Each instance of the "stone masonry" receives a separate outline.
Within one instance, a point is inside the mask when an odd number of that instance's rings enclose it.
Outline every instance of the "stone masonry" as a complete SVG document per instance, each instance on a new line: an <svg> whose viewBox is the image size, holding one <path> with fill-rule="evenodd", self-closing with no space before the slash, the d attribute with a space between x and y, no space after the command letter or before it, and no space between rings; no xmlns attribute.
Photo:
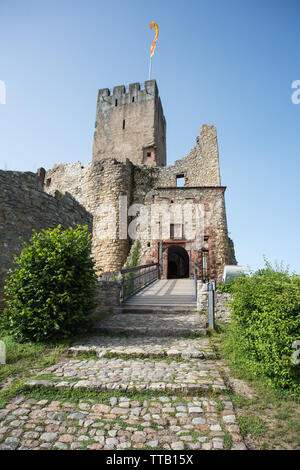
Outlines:
<svg viewBox="0 0 300 470"><path fill-rule="evenodd" d="M183 264L181 257L185 255L188 267L177 276L192 277L196 264L200 280L215 279L221 281L224 264L236 264L233 244L228 234L224 194L227 187L221 185L216 127L204 125L190 153L170 166L165 167L165 141L162 149L159 145L165 138L165 122L156 84L153 80L146 83L143 92L139 84L130 84L128 94L123 86L114 88L113 94L107 89L99 90L94 141L93 162L82 167L80 163L55 165L46 175L46 191L51 194L56 190L70 192L93 216L93 253L99 272L118 271L131 259L131 249L135 243L128 237L119 239L119 196L127 196L127 209L133 204L134 210L126 216L126 224L134 223L139 226L139 204L149 207L148 224L151 219L151 208L153 204L160 206L162 213L171 212L173 205L179 204L183 207L189 203L200 203L205 211L204 245L195 251L194 239L186 239L183 232L180 237L165 236L160 232L155 236L149 232L140 239L139 265L158 261L159 243L163 242L163 278L170 278L170 260ZM155 158L145 159L144 149L150 146L150 140L155 148ZM116 219L116 232L106 236L109 232L108 227ZM113 204L114 210L107 214L104 204ZM180 178L184 180L184 186L176 185ZM161 224L161 217L159 214L156 224ZM108 232L102 224L105 218ZM125 129L120 125L125 119Z"/></svg>
<svg viewBox="0 0 300 470"><path fill-rule="evenodd" d="M93 256L99 273L117 272L130 261L134 241L127 233L127 226L140 225L141 204L148 210L148 224L152 219L152 206L158 207L161 212L155 221L158 230L156 234L148 233L140 240L139 265L157 261L162 246L163 278L192 277L196 265L200 280L216 279L220 282L224 264L236 264L233 243L228 234L225 204L225 186L221 185L217 136L215 126L203 126L190 153L170 166L166 166L166 125L161 102L155 80L145 82L143 90L140 84L130 84L127 93L124 86L115 87L112 94L108 89L99 90L92 162L84 166L79 162L68 164L58 163L50 170L40 169L39 174L0 171L0 230L1 286L7 270L11 267L13 255L18 253L20 248L19 236L30 237L33 228L39 230L61 224L65 227L79 223L89 224L92 231ZM185 225L172 224L172 208L178 204L182 207L190 203L201 204L204 210L204 243L200 248L195 247L195 239L186 236ZM161 214L170 214L170 230L168 234L161 233ZM126 198L127 212L121 217L120 198Z"/></svg>
<svg viewBox="0 0 300 470"><path fill-rule="evenodd" d="M230 294L216 289L214 295L215 319L219 320L226 323L230 322L231 318L230 302L232 298ZM198 281L197 290L197 305L198 311L205 313L203 314L208 314L208 296L207 285L201 281Z"/></svg>
<svg viewBox="0 0 300 470"><path fill-rule="evenodd" d="M22 239L27 242L32 234L33 228L38 232L45 228L53 228L60 224L66 228L79 224L86 225L92 230L92 217L82 205L66 192L63 194L58 191L53 192L53 197L43 191L43 170L36 174L29 172L18 172L0 171L0 299L3 292L3 285L6 272L12 267L14 256L20 253L22 245Z"/></svg>
<svg viewBox="0 0 300 470"><path fill-rule="evenodd" d="M157 165L161 166L166 164L166 123L157 87L155 80L150 80L145 82L143 91L139 83L130 84L127 94L124 86L114 87L112 95L108 88L99 90L98 97L93 150L93 161L109 156L125 162L127 157L135 164Z"/></svg>

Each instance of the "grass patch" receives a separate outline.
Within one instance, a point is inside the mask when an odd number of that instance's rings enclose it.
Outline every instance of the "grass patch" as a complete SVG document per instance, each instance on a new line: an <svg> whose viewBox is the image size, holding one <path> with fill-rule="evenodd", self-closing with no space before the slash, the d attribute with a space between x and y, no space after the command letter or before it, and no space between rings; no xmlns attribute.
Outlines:
<svg viewBox="0 0 300 470"><path fill-rule="evenodd" d="M183 338L188 339L196 339L207 338L207 334L200 333L196 333L197 332L193 333L187 333L182 336Z"/></svg>
<svg viewBox="0 0 300 470"><path fill-rule="evenodd" d="M240 380L245 384L245 388L242 387L235 391L231 389L228 392L235 408L239 425L247 446L250 450L293 450L300 449L300 400L295 398L290 392L282 390L276 389L268 383L266 379L260 375L254 376L244 363L243 359L234 352L232 345L228 340L229 335L230 325L223 325L221 333L214 335L211 339L211 343L218 357L224 360L229 368L231 377ZM247 390L251 392L251 395L247 394ZM227 380L225 375L224 379Z"/></svg>
<svg viewBox="0 0 300 470"><path fill-rule="evenodd" d="M91 351L83 352L77 353L79 354L72 354L74 355L70 356L70 360L79 360L92 359L96 360L100 359L98 356L96 351L92 350Z"/></svg>
<svg viewBox="0 0 300 470"><path fill-rule="evenodd" d="M208 315L206 314L208 313L202 310L199 310L198 313L200 316Z"/></svg>
<svg viewBox="0 0 300 470"><path fill-rule="evenodd" d="M241 432L244 436L249 434L250 435L254 437L259 437L265 434L267 428L263 420L259 417L254 416L250 415L242 415L237 417L237 421L240 427Z"/></svg>
<svg viewBox="0 0 300 470"><path fill-rule="evenodd" d="M217 412L222 412L224 409L224 405L222 401L217 397L216 397L214 401L216 402L216 408Z"/></svg>
<svg viewBox="0 0 300 470"><path fill-rule="evenodd" d="M16 378L22 378L31 376L39 370L54 364L60 360L64 353L66 353L69 343L67 342L63 342L54 344L44 343L35 343L31 342L21 343L17 342L13 337L6 333L2 332L0 339L5 342L6 350L6 364L0 366L0 387L3 387L7 381Z"/></svg>
<svg viewBox="0 0 300 470"><path fill-rule="evenodd" d="M77 403L83 400L92 400L98 403L110 405L110 399L112 396L117 398L122 397L127 397L132 400L142 402L146 400L151 400L163 396L171 397L174 396L174 391L166 391L152 390L140 392L136 390L128 391L121 390L112 392L114 393L96 390L78 389L66 388L62 389L41 387L28 387L24 385L24 382L20 382L14 389L6 393L6 398L11 398L17 395L21 394L29 398L33 398L37 400L46 399L50 401L69 401L75 403ZM209 399L215 399L215 395L212 391L208 391L204 396L203 391L193 392L193 396L206 397ZM184 392L176 391L176 399L180 400L182 398L189 396L188 392Z"/></svg>
<svg viewBox="0 0 300 470"><path fill-rule="evenodd" d="M223 439L224 441L224 446L225 450L229 450L231 449L233 445L233 441L231 436L229 432L227 431L225 431Z"/></svg>
<svg viewBox="0 0 300 470"><path fill-rule="evenodd" d="M51 374L39 374L34 377L33 376L33 380L46 380L50 382L58 382L62 380L62 378L61 377L57 377Z"/></svg>

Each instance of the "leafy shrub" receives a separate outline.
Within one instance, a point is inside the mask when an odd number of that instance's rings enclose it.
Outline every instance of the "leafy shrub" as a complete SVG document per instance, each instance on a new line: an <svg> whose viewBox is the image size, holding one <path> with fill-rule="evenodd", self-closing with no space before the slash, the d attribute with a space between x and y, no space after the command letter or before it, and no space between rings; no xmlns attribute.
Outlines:
<svg viewBox="0 0 300 470"><path fill-rule="evenodd" d="M133 268L137 266L138 266L139 260L140 240L136 240L132 253L132 255L130 263L126 263L125 269ZM124 285L125 289L126 292L130 292L134 291L134 286L135 288L134 281L134 277L138 273L134 272L130 272L125 274L125 281Z"/></svg>
<svg viewBox="0 0 300 470"><path fill-rule="evenodd" d="M96 280L94 269L94 263L90 256L91 250L91 240L86 227L69 228L65 232L60 225L56 229L43 230L39 233L34 231L30 243L24 243L23 250L19 257L15 258L16 267L10 271L6 281L5 290L8 297L6 310L1 318L1 327L10 331L16 338L24 340L41 341L66 338L86 330L90 322L89 315L95 306L94 301L94 292Z"/></svg>
<svg viewBox="0 0 300 470"><path fill-rule="evenodd" d="M139 260L139 252L141 244L140 243L140 239L136 240L132 253L131 262L126 264L125 268L127 269L132 268L138 266Z"/></svg>
<svg viewBox="0 0 300 470"><path fill-rule="evenodd" d="M229 282L231 283L225 283L218 285L217 286L217 290L219 290L226 293L231 293L231 289L233 282Z"/></svg>
<svg viewBox="0 0 300 470"><path fill-rule="evenodd" d="M232 313L231 332L231 344L236 354L243 358L246 367L254 375L264 375L270 383L277 388L287 389L300 396L300 380L299 365L293 364L291 357L293 352L292 345L294 341L300 339L300 277L281 270L275 269L267 262L265 269L245 277L240 277L231 285L230 290L233 299L230 303Z"/></svg>

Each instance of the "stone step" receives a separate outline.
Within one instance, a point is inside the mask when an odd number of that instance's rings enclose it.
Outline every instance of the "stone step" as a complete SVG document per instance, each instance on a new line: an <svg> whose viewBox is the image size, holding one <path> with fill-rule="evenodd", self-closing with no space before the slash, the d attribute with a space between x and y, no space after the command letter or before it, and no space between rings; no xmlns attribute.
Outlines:
<svg viewBox="0 0 300 470"><path fill-rule="evenodd" d="M96 359L72 360L54 365L47 368L35 379L26 382L26 387L48 387L62 389L66 388L96 390L113 392L117 390L124 391L158 391L165 392L206 393L212 390L218 393L227 389L214 361L200 361L196 359L190 359L186 361L174 361L170 362L165 360L135 359L126 360L118 358L102 359ZM47 376L43 380L43 375Z"/></svg>
<svg viewBox="0 0 300 470"><path fill-rule="evenodd" d="M134 327L115 327L107 326L109 327L93 328L94 331L97 332L110 335L111 334L125 334L133 336L150 336L163 337L168 336L181 337L186 335L193 334L206 335L207 333L206 328L193 328L195 329L187 328L165 328L162 330L158 330L154 328Z"/></svg>
<svg viewBox="0 0 300 470"><path fill-rule="evenodd" d="M134 305L138 304L147 305L154 305L161 306L159 305L182 306L184 307L189 306L197 306L197 302L196 302L194 297L185 298L182 296L171 296L151 297L147 296L143 297L138 297L134 296L125 301L124 304L129 304Z"/></svg>
<svg viewBox="0 0 300 470"><path fill-rule="evenodd" d="M134 314L135 313L139 314L156 313L163 313L186 314L193 313L197 312L197 307L189 305L183 306L185 305L163 305L130 303L124 303L122 306L122 313L130 313Z"/></svg>
<svg viewBox="0 0 300 470"><path fill-rule="evenodd" d="M141 336L164 337L173 336L178 337L193 333L204 335L206 334L207 322L206 318L196 313L185 314L155 313L138 314L134 313L117 313L109 316L94 325L92 329L95 332L111 334L118 334L123 333L134 336Z"/></svg>
<svg viewBox="0 0 300 470"><path fill-rule="evenodd" d="M100 358L108 353L119 354L125 354L134 358L139 355L143 355L143 357L159 357L163 356L170 357L178 356L184 358L197 358L201 359L213 357L214 354L209 342L209 338L201 338L191 339L171 337L125 337L93 336L87 336L77 344L69 348L69 355L76 356L83 353L95 353Z"/></svg>

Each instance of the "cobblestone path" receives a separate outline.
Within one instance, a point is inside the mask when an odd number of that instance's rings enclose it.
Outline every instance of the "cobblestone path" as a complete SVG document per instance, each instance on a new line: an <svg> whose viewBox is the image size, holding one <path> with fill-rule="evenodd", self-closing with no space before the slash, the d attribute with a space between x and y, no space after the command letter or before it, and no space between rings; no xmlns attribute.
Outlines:
<svg viewBox="0 0 300 470"><path fill-rule="evenodd" d="M188 362L168 362L163 360L137 359L125 359L110 358L112 359L78 360L73 360L50 367L44 370L40 376L46 375L48 380L32 380L26 383L30 386L44 386L60 388L72 388L95 389L112 392L116 390L132 391L137 390L141 391L152 390L190 392L217 390L225 390L226 388L213 362L209 361L202 363L198 360L192 359Z"/></svg>
<svg viewBox="0 0 300 470"><path fill-rule="evenodd" d="M128 335L141 336L150 336L154 337L169 336L173 336L178 337L193 333L202 334L206 333L207 322L205 317L201 318L198 313L185 314L159 313L155 313L139 314L135 313L129 314L116 314L109 316L95 325L94 330L112 334L125 333Z"/></svg>
<svg viewBox="0 0 300 470"><path fill-rule="evenodd" d="M0 449L60 449L64 450L81 449L142 449L191 450L246 449L235 416L235 412L208 337L195 337L194 327L195 315L191 313L184 315L177 314L177 328L183 330L183 334L133 335L119 337L94 334L70 348L69 353L73 357L47 368L27 382L26 396L16 396L4 409L0 409ZM138 324L147 331L155 331L158 325L158 317L154 318L154 329L151 314L144 315L132 314ZM133 328L134 319L125 314L120 314L124 332L128 334L128 329ZM104 320L105 327L117 322L115 314ZM170 316L162 328L165 333L170 331ZM189 337L183 337L186 331L194 334Z"/></svg>
<svg viewBox="0 0 300 470"><path fill-rule="evenodd" d="M108 353L137 355L162 356L180 356L184 358L194 358L213 357L213 352L208 338L197 338L190 340L185 338L171 337L136 337L132 336L126 337L117 337L91 336L82 341L78 344L70 348L69 352L74 355L94 351L99 358Z"/></svg>
<svg viewBox="0 0 300 470"><path fill-rule="evenodd" d="M230 435L232 442L232 449L245 449L230 401L227 396L220 395L217 400L199 396L158 396L143 400L132 399L125 396L117 398L113 394L105 405L99 400L90 399L80 400L76 403L65 400L50 401L46 400L25 399L21 396L17 397L0 412L0 449L94 449L171 449L175 450L192 449L224 449Z"/></svg>

